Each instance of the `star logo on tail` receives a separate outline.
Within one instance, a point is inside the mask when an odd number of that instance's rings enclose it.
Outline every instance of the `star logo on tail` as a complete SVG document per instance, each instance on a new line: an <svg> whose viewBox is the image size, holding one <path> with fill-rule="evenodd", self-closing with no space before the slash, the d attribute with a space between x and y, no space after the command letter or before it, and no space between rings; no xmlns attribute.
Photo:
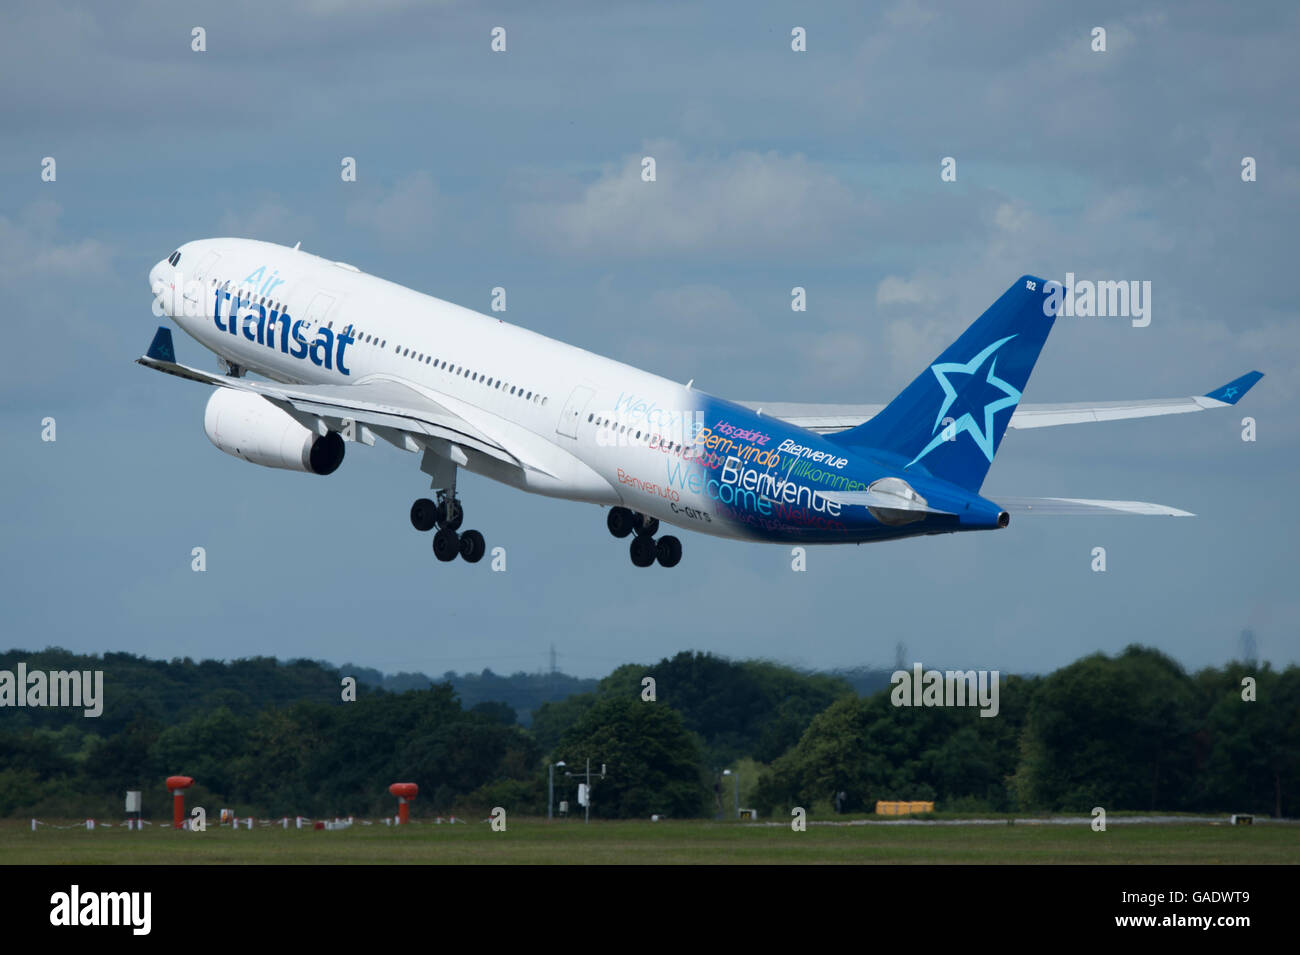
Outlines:
<svg viewBox="0 0 1300 955"><path fill-rule="evenodd" d="M1021 391L996 376L996 352L1007 342L1017 336L1012 335L994 342L965 363L952 362L935 364L930 367L944 392L944 399L937 413L930 442L908 463L909 467L921 460L946 440L956 440L961 433L967 432L991 464L994 454L994 420L997 412L1016 405L1021 397ZM981 409L975 408L969 398L953 385L949 377L959 375L976 376L987 360L989 368L982 382L1001 392L1001 396L983 404ZM940 427L946 415L959 400L970 407L941 431ZM971 387L972 382L962 382L962 391ZM982 421L975 420L977 412Z"/></svg>

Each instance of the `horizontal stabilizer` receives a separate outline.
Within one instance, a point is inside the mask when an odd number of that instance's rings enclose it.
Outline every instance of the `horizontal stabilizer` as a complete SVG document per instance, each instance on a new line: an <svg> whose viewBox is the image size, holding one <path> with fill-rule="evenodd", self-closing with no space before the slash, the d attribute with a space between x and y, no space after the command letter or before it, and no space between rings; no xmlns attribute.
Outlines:
<svg viewBox="0 0 1300 955"><path fill-rule="evenodd" d="M1007 512L1050 516L1116 514L1183 517L1195 515L1190 512L1167 506L1148 502L1054 498L1010 497L993 497Z"/></svg>

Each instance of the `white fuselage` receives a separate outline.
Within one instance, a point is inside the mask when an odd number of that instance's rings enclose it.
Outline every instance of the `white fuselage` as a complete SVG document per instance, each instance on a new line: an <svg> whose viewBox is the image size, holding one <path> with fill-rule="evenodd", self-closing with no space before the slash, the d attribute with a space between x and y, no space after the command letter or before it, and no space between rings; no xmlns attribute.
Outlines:
<svg viewBox="0 0 1300 955"><path fill-rule="evenodd" d="M166 312L185 332L229 363L279 382L320 385L346 385L377 381L398 382L467 420L532 466L521 470L470 450L464 468L536 493L606 505L620 504L677 525L723 536L748 536L744 529L716 516L716 502L701 481L683 481L700 408L719 401L680 384L297 249L246 239L207 239L182 245L175 267L164 259L150 274L152 288L175 288ZM236 315L229 314L235 298L243 303Z"/></svg>

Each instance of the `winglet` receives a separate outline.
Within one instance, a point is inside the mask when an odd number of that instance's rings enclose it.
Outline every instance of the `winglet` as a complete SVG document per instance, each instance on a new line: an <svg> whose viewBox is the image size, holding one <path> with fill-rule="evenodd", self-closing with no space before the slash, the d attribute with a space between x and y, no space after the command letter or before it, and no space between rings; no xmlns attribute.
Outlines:
<svg viewBox="0 0 1300 955"><path fill-rule="evenodd" d="M1252 371L1238 378L1219 388L1207 393L1204 397L1210 398L1234 406L1250 388L1263 377L1262 372Z"/></svg>
<svg viewBox="0 0 1300 955"><path fill-rule="evenodd" d="M175 356L171 332L169 328L160 325L146 354L149 359L173 363L175 362Z"/></svg>

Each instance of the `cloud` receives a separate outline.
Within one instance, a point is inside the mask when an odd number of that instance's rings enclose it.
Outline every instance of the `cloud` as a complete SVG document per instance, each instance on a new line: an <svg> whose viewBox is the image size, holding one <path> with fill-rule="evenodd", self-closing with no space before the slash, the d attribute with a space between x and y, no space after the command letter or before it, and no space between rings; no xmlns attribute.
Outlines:
<svg viewBox="0 0 1300 955"><path fill-rule="evenodd" d="M291 245L314 233L315 227L312 217L293 210L276 196L269 196L245 212L224 212L218 223L221 235L253 238Z"/></svg>
<svg viewBox="0 0 1300 955"><path fill-rule="evenodd" d="M349 224L370 230L380 239L390 243L413 242L427 242L433 237L437 214L441 202L438 190L431 174L425 171L417 171L400 180L388 191L378 190L369 198L355 201L348 206L346 217Z"/></svg>
<svg viewBox="0 0 1300 955"><path fill-rule="evenodd" d="M911 280L897 276L891 275L881 280L877 287L875 299L877 306L930 304L937 300L937 295L930 280L915 279Z"/></svg>
<svg viewBox="0 0 1300 955"><path fill-rule="evenodd" d="M1022 203L1003 202L998 205L994 213L994 224L1000 229L1007 232L1023 232L1033 224L1033 213Z"/></svg>
<svg viewBox="0 0 1300 955"><path fill-rule="evenodd" d="M105 243L92 238L68 239L59 237L59 222L63 207L51 200L36 200L24 207L15 219L0 216L0 285L6 286L26 281L35 276L77 281L99 278L109 271L111 251Z"/></svg>
<svg viewBox="0 0 1300 955"><path fill-rule="evenodd" d="M668 327L684 331L697 329L703 325L715 330L733 329L743 322L746 312L728 290L709 284L692 284L656 291L649 299L647 313Z"/></svg>
<svg viewBox="0 0 1300 955"><path fill-rule="evenodd" d="M520 230L535 242L572 255L649 256L704 252L724 257L832 247L845 234L861 228L872 213L871 202L804 155L740 150L723 157L688 158L674 143L648 143L643 152L626 156L571 198L524 205L519 216ZM656 159L656 182L642 181L642 156Z"/></svg>
<svg viewBox="0 0 1300 955"><path fill-rule="evenodd" d="M917 0L902 0L884 12L884 19L895 27L917 27L924 26L934 20L936 15L933 11L922 9Z"/></svg>

